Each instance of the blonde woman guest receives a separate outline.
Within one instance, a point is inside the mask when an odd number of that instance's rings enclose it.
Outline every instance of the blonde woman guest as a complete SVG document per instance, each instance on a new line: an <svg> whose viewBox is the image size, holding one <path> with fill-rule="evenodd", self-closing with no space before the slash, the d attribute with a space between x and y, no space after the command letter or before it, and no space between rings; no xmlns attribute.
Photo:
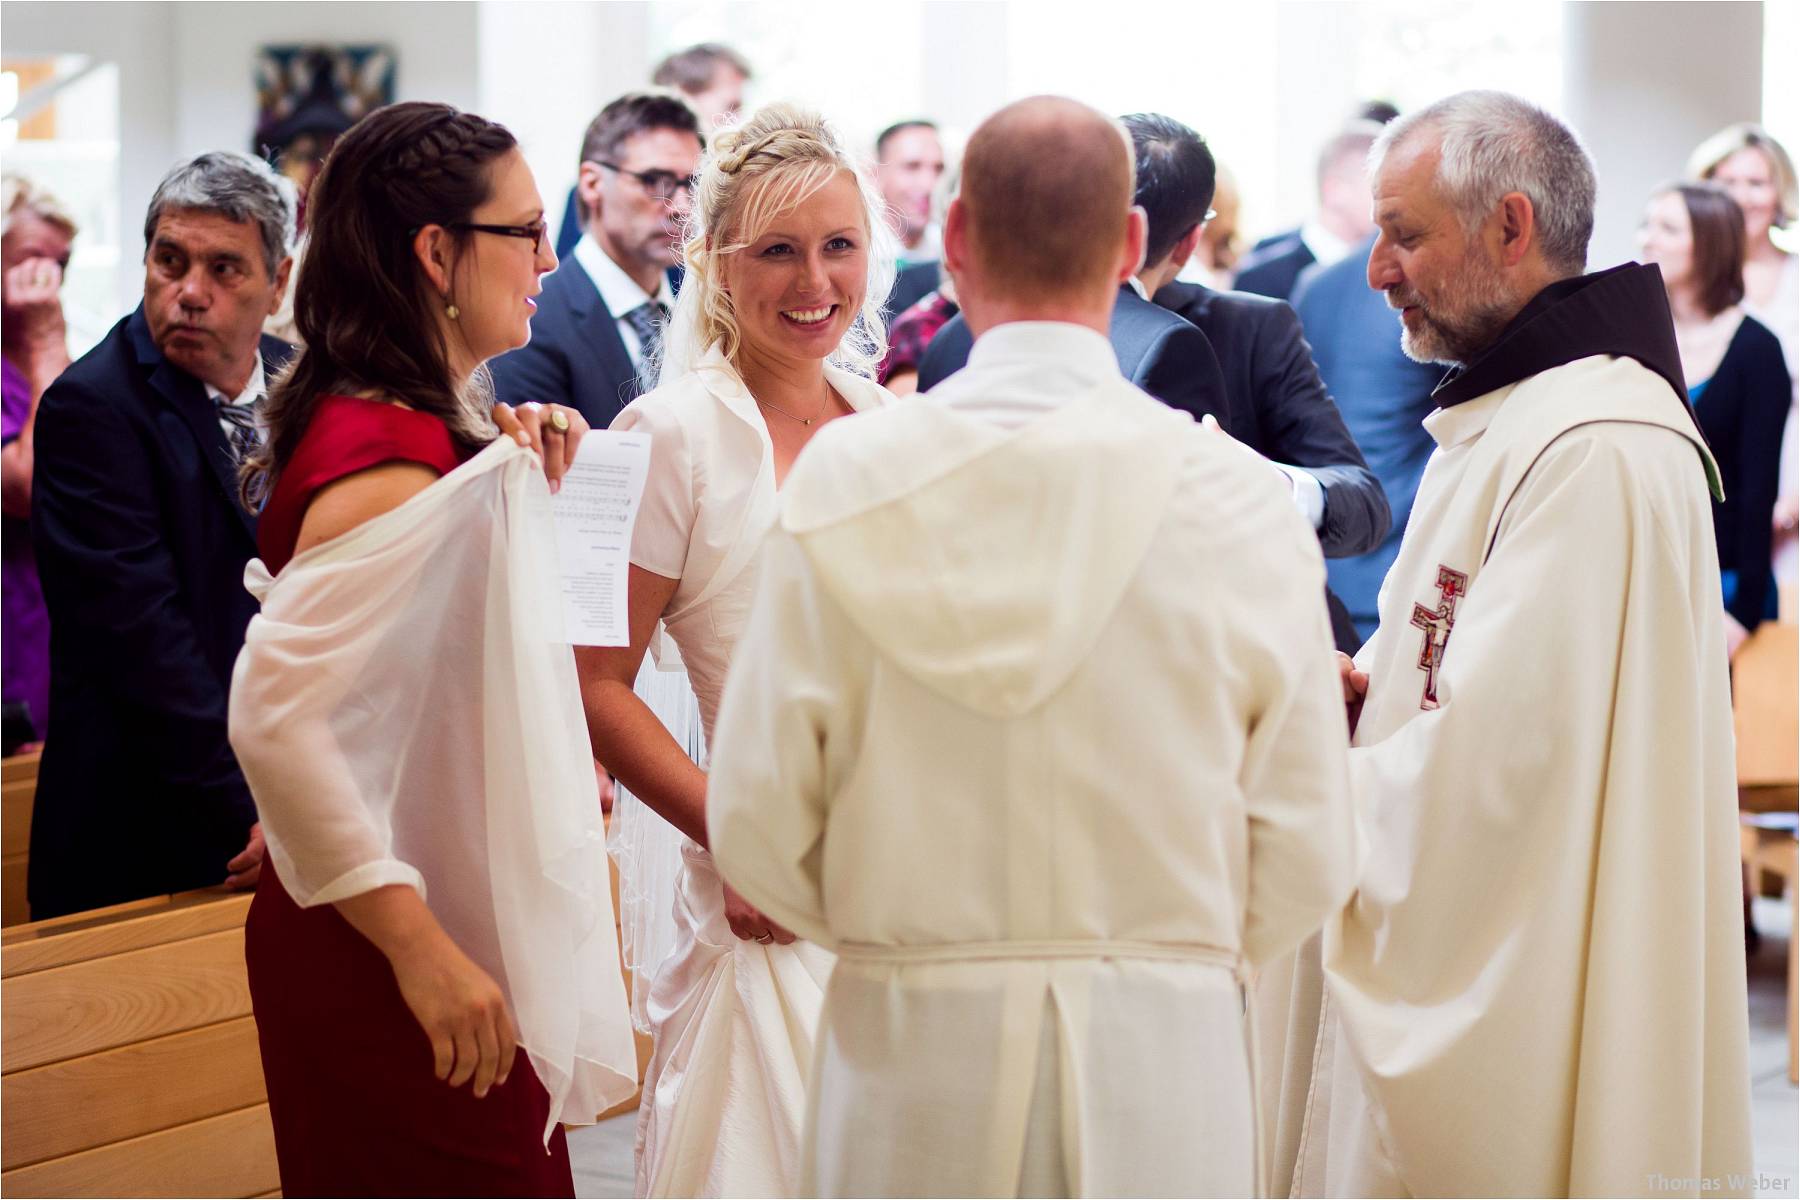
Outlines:
<svg viewBox="0 0 1800 1200"><path fill-rule="evenodd" d="M579 653L593 752L621 784L619 819L631 820L633 797L679 831L670 949L638 959L637 972L653 975L644 1009L656 1045L645 1079L638 1134L639 1195L792 1195L799 1184L801 1129L813 1035L832 956L773 923L723 883L706 846L707 776L697 734L710 736L725 678L748 614L760 546L776 518L778 489L806 443L826 423L892 399L872 378L885 350L879 308L892 283L895 249L877 197L830 126L811 111L773 104L715 138L700 172L685 251L686 277L667 333L658 386L622 412L613 427L652 434L652 465L634 535L630 581L631 645ZM701 730L670 731L633 688L653 639L663 666L670 658L661 629L678 649L692 685ZM660 906L630 877L621 879L627 925ZM621 876L656 874L641 848L622 857Z"/></svg>
<svg viewBox="0 0 1800 1200"><path fill-rule="evenodd" d="M1744 213L1745 233L1743 310L1767 326L1781 341L1790 378L1800 380L1800 256L1785 250L1773 240L1774 230L1790 230L1800 209L1794 164L1784 147L1759 126L1747 123L1730 126L1703 142L1689 161L1693 177L1721 184ZM1800 527L1800 480L1796 476L1796 409L1791 403L1782 441L1780 495L1773 512L1774 568L1778 582L1789 590L1795 585L1800 559L1795 540ZM1794 400L1800 403L1800 386L1794 387Z"/></svg>

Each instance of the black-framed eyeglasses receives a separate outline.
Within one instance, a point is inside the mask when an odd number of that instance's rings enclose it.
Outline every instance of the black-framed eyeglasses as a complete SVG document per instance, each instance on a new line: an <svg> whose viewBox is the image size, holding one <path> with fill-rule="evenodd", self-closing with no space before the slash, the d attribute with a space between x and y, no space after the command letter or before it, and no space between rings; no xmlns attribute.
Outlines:
<svg viewBox="0 0 1800 1200"><path fill-rule="evenodd" d="M632 171L609 161L593 160L596 165L633 178L652 196L663 202L673 201L679 195L690 195L697 181L696 175L681 176L669 171L657 169L645 172Z"/></svg>
<svg viewBox="0 0 1800 1200"><path fill-rule="evenodd" d="M534 254L541 252L542 246L548 231L548 223L541 219L526 225L507 225L461 222L445 224L444 228L460 231L479 232L532 240Z"/></svg>

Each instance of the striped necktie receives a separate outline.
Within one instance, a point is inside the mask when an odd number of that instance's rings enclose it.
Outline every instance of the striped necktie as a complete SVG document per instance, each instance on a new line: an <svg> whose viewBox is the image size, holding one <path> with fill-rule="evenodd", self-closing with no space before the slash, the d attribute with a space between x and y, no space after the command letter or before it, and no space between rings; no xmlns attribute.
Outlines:
<svg viewBox="0 0 1800 1200"><path fill-rule="evenodd" d="M215 404L234 462L241 462L257 442L255 411L264 398L259 396L252 403L238 404L224 398L216 399Z"/></svg>

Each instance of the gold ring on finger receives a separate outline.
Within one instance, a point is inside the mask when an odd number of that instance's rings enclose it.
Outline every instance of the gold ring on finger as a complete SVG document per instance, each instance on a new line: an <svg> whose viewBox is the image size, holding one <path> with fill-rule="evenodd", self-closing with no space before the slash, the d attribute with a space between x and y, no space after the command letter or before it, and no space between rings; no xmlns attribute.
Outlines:
<svg viewBox="0 0 1800 1200"><path fill-rule="evenodd" d="M553 430L560 433L566 433L570 427L570 423L566 415L558 409L553 407L549 409L547 419L548 423Z"/></svg>

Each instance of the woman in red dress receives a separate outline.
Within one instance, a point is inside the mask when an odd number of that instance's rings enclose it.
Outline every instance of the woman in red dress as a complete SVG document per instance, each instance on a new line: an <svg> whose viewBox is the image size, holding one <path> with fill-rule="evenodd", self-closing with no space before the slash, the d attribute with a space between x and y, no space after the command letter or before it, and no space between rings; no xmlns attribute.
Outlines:
<svg viewBox="0 0 1800 1200"><path fill-rule="evenodd" d="M512 136L501 126L443 105L409 103L378 110L339 140L311 192L309 265L299 281L294 314L306 348L268 396L266 440L245 464L246 497L266 501L258 528L262 560L273 575L299 552L331 540L416 495L493 439L482 362L525 341L541 274L555 268L537 188ZM391 884L303 909L266 863L246 928L246 955L285 1195L571 1196L573 1185L562 1129L545 1138L551 1101L523 1052L503 988L451 938L414 887ZM572 410L528 406L522 423L560 475L584 426ZM494 418L516 435L522 422L502 407Z"/></svg>

